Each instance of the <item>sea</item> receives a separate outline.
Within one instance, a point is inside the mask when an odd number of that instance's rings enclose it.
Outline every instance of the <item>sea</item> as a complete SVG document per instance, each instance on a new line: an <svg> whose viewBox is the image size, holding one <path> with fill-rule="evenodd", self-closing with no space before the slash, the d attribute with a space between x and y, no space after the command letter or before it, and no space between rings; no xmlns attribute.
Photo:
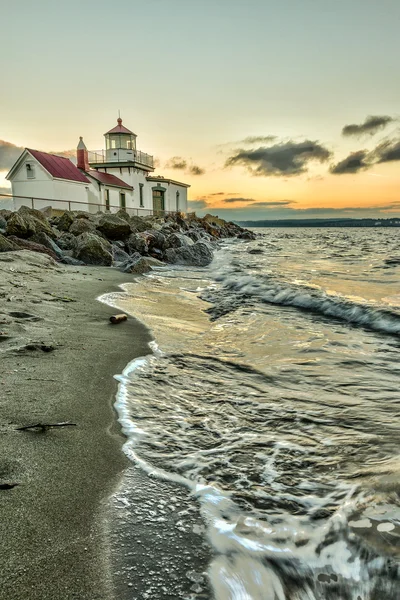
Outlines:
<svg viewBox="0 0 400 600"><path fill-rule="evenodd" d="M393 228L260 228L254 241L222 240L211 264L204 268L165 266L123 287L122 292L108 295L105 301L137 318L152 332L148 355L133 360L119 377L119 391L115 406L127 440L124 449L134 468L150 481L149 495L162 488L156 510L139 520L142 539L156 522L170 528L168 554L175 554L175 562L186 559L188 586L175 585L166 557L142 571L140 592L135 582L135 564L130 565L131 577L125 598L175 598L229 600L400 600L400 231ZM146 496L141 506L129 499L135 481L127 477L113 500L122 512L125 530L138 529L138 514L146 510ZM124 553L137 555L140 539L126 536ZM187 528L197 541L180 543L179 530ZM197 571L189 566L200 560ZM190 510L183 509L186 497ZM161 542L156 554L163 553Z"/></svg>

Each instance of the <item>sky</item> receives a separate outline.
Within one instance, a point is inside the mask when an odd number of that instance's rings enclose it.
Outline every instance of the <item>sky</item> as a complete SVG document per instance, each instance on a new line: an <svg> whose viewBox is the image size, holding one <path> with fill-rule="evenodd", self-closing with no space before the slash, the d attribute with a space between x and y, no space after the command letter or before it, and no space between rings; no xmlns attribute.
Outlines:
<svg viewBox="0 0 400 600"><path fill-rule="evenodd" d="M400 2L396 0L219 0L120 0L115 3L103 1L0 0L1 30L0 79L0 193L10 184L4 178L24 146L59 153L75 149L81 135L89 150L104 148L103 134L116 124L119 109L125 125L138 135L138 149L156 156L156 174L189 183L190 207L200 214L210 213L234 220L345 216L362 217L400 217L400 82L398 60L400 53Z"/></svg>

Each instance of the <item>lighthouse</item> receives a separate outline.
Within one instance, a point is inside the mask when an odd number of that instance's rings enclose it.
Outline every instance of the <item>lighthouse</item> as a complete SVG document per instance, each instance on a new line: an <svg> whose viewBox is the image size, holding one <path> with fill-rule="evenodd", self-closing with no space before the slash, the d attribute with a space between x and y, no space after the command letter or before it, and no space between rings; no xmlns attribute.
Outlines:
<svg viewBox="0 0 400 600"><path fill-rule="evenodd" d="M136 159L136 141L137 135L122 125L122 119L119 117L117 121L117 125L105 134L106 150L106 162L123 162L130 161L134 162Z"/></svg>

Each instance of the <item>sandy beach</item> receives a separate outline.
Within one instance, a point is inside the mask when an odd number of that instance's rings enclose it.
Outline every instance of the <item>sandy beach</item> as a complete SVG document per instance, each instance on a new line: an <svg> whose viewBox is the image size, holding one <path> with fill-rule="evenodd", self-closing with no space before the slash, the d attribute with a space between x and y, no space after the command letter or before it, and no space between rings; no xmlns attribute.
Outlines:
<svg viewBox="0 0 400 600"><path fill-rule="evenodd" d="M117 286L133 277L107 267L72 267L60 265L47 256L23 250L0 255L0 351L1 361L0 384L0 483L19 484L11 489L0 489L1 543L0 547L1 599L107 599L113 596L108 564L108 549L103 518L105 502L117 485L121 473L128 464L121 450L123 441L112 406L117 388L113 375L120 372L132 358L147 353L148 331L132 318L116 327L108 322L113 309L95 300L101 294L117 290ZM19 427L39 422L55 423L71 421L77 426L52 428L44 432L15 430Z"/></svg>

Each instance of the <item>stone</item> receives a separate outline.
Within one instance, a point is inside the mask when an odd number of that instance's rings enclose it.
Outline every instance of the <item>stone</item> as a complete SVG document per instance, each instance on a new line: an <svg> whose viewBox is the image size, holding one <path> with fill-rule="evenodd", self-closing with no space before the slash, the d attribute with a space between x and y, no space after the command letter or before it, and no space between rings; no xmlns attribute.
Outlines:
<svg viewBox="0 0 400 600"><path fill-rule="evenodd" d="M117 245L116 244L112 244L112 249L113 263L117 266L123 263L129 262L131 260L131 256L122 249Z"/></svg>
<svg viewBox="0 0 400 600"><path fill-rule="evenodd" d="M87 264L109 266L112 264L112 251L111 244L102 238L93 233L86 232L76 238L77 244L74 250L73 258L80 260Z"/></svg>
<svg viewBox="0 0 400 600"><path fill-rule="evenodd" d="M5 218L1 215L0 216L0 233L5 233L7 228L7 222Z"/></svg>
<svg viewBox="0 0 400 600"><path fill-rule="evenodd" d="M142 255L148 254L148 246L146 241L146 237L140 233L132 233L126 241L126 246L130 254L137 252Z"/></svg>
<svg viewBox="0 0 400 600"><path fill-rule="evenodd" d="M248 251L249 254L260 254L264 253L264 250L260 248L253 248Z"/></svg>
<svg viewBox="0 0 400 600"><path fill-rule="evenodd" d="M148 261L148 257L139 256L139 258L128 263L124 265L121 269L123 272L128 273L143 274L152 270L151 266ZM155 260L154 258L150 260Z"/></svg>
<svg viewBox="0 0 400 600"><path fill-rule="evenodd" d="M115 212L115 216L124 220L130 224L131 223L131 219L129 215L126 211L121 209L116 214Z"/></svg>
<svg viewBox="0 0 400 600"><path fill-rule="evenodd" d="M69 256L65 255L64 254L62 258L60 261L61 263L69 265L78 266L83 266L86 264L85 263L79 260Z"/></svg>
<svg viewBox="0 0 400 600"><path fill-rule="evenodd" d="M78 236L86 232L95 232L95 225L87 219L83 217L79 218L76 218L71 225L69 229L69 233Z"/></svg>
<svg viewBox="0 0 400 600"><path fill-rule="evenodd" d="M32 250L30 251L46 254L52 258L52 259L57 260L57 255L51 250L45 246L41 244L36 243L29 240L17 238L16 236L10 236L8 239L17 245L21 249Z"/></svg>
<svg viewBox="0 0 400 600"><path fill-rule="evenodd" d="M19 250L21 248L16 244L14 243L4 236L4 235L0 234L0 252L6 252Z"/></svg>
<svg viewBox="0 0 400 600"><path fill-rule="evenodd" d="M138 232L143 232L149 229L151 229L151 223L150 223L146 221L141 217L135 216L131 216L130 219L131 224L134 230Z"/></svg>
<svg viewBox="0 0 400 600"><path fill-rule="evenodd" d="M60 259L63 257L63 253L61 249L47 234L41 232L36 234L29 240L42 245L48 248L54 252L58 259Z"/></svg>
<svg viewBox="0 0 400 600"><path fill-rule="evenodd" d="M164 256L168 263L177 264L192 266L206 266L211 263L213 257L213 253L210 247L206 242L199 241L189 246L184 246L176 248L168 248L165 252Z"/></svg>
<svg viewBox="0 0 400 600"><path fill-rule="evenodd" d="M58 238L57 242L58 246L63 250L72 250L75 248L76 244L76 236L70 233L65 232Z"/></svg>
<svg viewBox="0 0 400 600"><path fill-rule="evenodd" d="M110 214L105 214L101 216L97 225L97 229L105 235L108 239L113 240L118 240L126 238L131 234L131 226L126 220L121 218L116 215Z"/></svg>
<svg viewBox="0 0 400 600"><path fill-rule="evenodd" d="M74 217L72 213L70 211L66 211L58 218L56 224L57 228L61 231L68 232L70 228L70 227L74 221Z"/></svg>
<svg viewBox="0 0 400 600"><path fill-rule="evenodd" d="M7 222L7 235L14 235L20 238L28 238L32 236L36 233L43 232L47 234L51 239L56 237L44 215L40 211L23 206L16 212L12 213Z"/></svg>
<svg viewBox="0 0 400 600"><path fill-rule="evenodd" d="M173 248L188 247L194 245L194 241L189 237L183 234L179 233L173 233L169 234L165 240L164 249Z"/></svg>
<svg viewBox="0 0 400 600"><path fill-rule="evenodd" d="M248 230L244 230L240 232L239 232L237 236L239 239L250 240L255 240L256 238L256 234Z"/></svg>

